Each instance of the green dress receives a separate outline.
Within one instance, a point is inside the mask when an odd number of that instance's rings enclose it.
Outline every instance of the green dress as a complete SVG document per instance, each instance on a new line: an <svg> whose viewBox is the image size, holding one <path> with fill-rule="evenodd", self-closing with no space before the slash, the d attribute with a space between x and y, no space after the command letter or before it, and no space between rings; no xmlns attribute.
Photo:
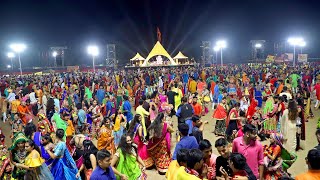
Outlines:
<svg viewBox="0 0 320 180"><path fill-rule="evenodd" d="M132 147L132 154L127 154L125 155L123 154L121 149L118 149L116 155L119 155L119 159L118 164L116 168L121 174L125 174L128 178L128 180L137 180L141 175L141 171L138 164L135 150ZM116 176L117 180L118 180L122 179L118 176Z"/></svg>

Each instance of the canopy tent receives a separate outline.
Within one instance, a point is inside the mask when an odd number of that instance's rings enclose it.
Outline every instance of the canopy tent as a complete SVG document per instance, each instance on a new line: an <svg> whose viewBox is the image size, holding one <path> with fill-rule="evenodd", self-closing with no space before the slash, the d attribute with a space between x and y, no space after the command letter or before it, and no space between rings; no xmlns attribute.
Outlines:
<svg viewBox="0 0 320 180"><path fill-rule="evenodd" d="M178 54L172 59L188 59L188 57L181 53L183 52L179 51Z"/></svg>
<svg viewBox="0 0 320 180"><path fill-rule="evenodd" d="M170 60L171 64L172 65L176 65L176 64L169 54L168 53L164 48L158 40L157 42L142 65L142 66L146 66L149 60L153 57L159 55L167 57Z"/></svg>
<svg viewBox="0 0 320 180"><path fill-rule="evenodd" d="M136 54L133 58L129 59L133 61L136 60L140 60L138 61L142 60L145 60L145 58L143 58L139 53L136 53Z"/></svg>

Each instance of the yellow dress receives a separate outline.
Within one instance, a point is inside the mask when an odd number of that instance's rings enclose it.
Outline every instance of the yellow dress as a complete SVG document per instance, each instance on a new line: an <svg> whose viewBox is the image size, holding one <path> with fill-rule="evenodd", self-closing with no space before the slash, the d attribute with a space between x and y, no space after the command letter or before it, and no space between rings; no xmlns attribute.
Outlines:
<svg viewBox="0 0 320 180"><path fill-rule="evenodd" d="M32 150L30 154L26 157L25 161L25 165L29 167L38 167L40 166L45 162L43 158L42 159L40 155L36 150Z"/></svg>
<svg viewBox="0 0 320 180"><path fill-rule="evenodd" d="M32 150L26 158L24 164L25 165L33 169L27 171L25 175L25 179L30 179L49 180L53 180L54 178L46 164L44 163L45 161L40 155L38 151L34 149L35 150Z"/></svg>

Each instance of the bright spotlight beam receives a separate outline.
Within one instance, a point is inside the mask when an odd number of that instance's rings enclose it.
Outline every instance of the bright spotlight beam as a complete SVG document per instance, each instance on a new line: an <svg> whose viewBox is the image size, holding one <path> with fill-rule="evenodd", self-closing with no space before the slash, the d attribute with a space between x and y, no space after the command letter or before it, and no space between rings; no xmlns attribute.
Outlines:
<svg viewBox="0 0 320 180"><path fill-rule="evenodd" d="M292 37L288 39L288 43L293 46L294 49L293 54L293 65L295 68L295 55L296 53L295 54L296 48L295 50L296 46L300 46L302 47L306 45L306 43L303 38L299 37Z"/></svg>
<svg viewBox="0 0 320 180"><path fill-rule="evenodd" d="M99 50L97 46L88 46L87 51L89 55L94 56L98 56L99 54Z"/></svg>
<svg viewBox="0 0 320 180"><path fill-rule="evenodd" d="M20 74L22 77L22 70L20 57L20 53L21 53L26 49L26 45L22 43L14 43L9 46L12 50L18 54L18 57L20 69Z"/></svg>
<svg viewBox="0 0 320 180"><path fill-rule="evenodd" d="M218 52L220 49L220 47L216 46L212 49L216 52Z"/></svg>
<svg viewBox="0 0 320 180"><path fill-rule="evenodd" d="M218 40L220 41L217 41L216 45L220 48L226 48L227 44L226 41L222 40Z"/></svg>
<svg viewBox="0 0 320 180"><path fill-rule="evenodd" d="M255 43L255 48L261 48L262 46L262 44L258 43L256 45Z"/></svg>
<svg viewBox="0 0 320 180"><path fill-rule="evenodd" d="M55 50L52 54L53 57L56 57L58 54Z"/></svg>
<svg viewBox="0 0 320 180"><path fill-rule="evenodd" d="M89 45L91 46L88 46L87 50L88 54L92 56L93 70L95 74L95 65L94 60L95 62L95 57L99 55L99 49L98 47L94 45Z"/></svg>
<svg viewBox="0 0 320 180"><path fill-rule="evenodd" d="M298 45L302 43L303 42L304 42L303 38L297 37L293 37L295 38L290 38L288 39L288 43L292 45Z"/></svg>
<svg viewBox="0 0 320 180"><path fill-rule="evenodd" d="M216 47L219 48L220 52L221 64L221 68L223 65L223 59L222 50L227 47L227 44L225 40L220 40L216 42Z"/></svg>
<svg viewBox="0 0 320 180"><path fill-rule="evenodd" d="M21 53L22 52L26 49L26 45L21 43L13 43L15 44L11 44L10 47L11 49L17 53Z"/></svg>
<svg viewBox="0 0 320 180"><path fill-rule="evenodd" d="M7 55L8 58L14 58L15 56L16 55L12 52L8 52Z"/></svg>

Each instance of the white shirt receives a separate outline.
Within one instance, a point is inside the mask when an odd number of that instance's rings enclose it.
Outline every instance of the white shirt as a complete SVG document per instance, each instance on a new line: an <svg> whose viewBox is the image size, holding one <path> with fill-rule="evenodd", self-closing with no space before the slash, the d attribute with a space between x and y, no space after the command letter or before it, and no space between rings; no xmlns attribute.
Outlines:
<svg viewBox="0 0 320 180"><path fill-rule="evenodd" d="M292 95L290 93L286 92L283 92L278 95L280 96L286 95L287 96L287 100L291 100L292 99Z"/></svg>
<svg viewBox="0 0 320 180"><path fill-rule="evenodd" d="M44 94L42 97L42 105L45 105L46 107L47 103L47 98Z"/></svg>
<svg viewBox="0 0 320 180"><path fill-rule="evenodd" d="M13 102L11 101L15 100L15 95L16 97L15 93L11 92L11 94L10 92L7 98L8 102Z"/></svg>
<svg viewBox="0 0 320 180"><path fill-rule="evenodd" d="M162 79L160 77L159 79L158 86L161 90L162 89L164 84Z"/></svg>
<svg viewBox="0 0 320 180"><path fill-rule="evenodd" d="M35 92L31 92L29 95L31 105L32 104L37 103L37 100L35 96Z"/></svg>

